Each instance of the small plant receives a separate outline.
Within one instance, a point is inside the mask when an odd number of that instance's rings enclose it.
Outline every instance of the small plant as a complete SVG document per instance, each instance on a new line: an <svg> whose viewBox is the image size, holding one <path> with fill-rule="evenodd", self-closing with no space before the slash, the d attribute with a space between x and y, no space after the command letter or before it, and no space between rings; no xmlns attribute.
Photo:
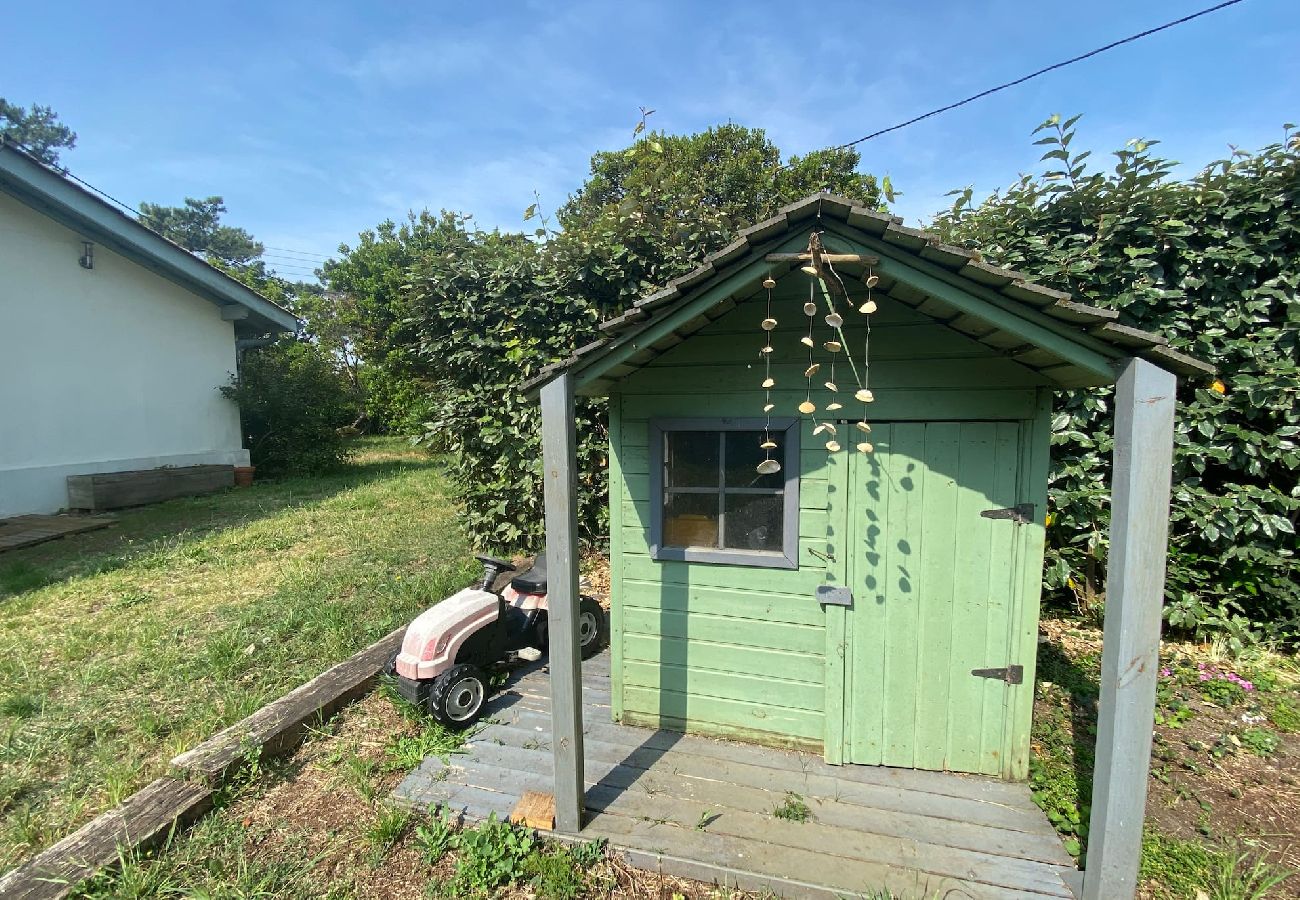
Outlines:
<svg viewBox="0 0 1300 900"><path fill-rule="evenodd" d="M466 739L466 735L451 731L427 718L416 735L403 734L394 737L385 749L388 760L384 767L386 771L406 771L416 768L427 756L436 755L445 762L449 761L451 754L461 751Z"/></svg>
<svg viewBox="0 0 1300 900"><path fill-rule="evenodd" d="M773 816L780 819L802 823L808 821L811 817L811 810L799 794L792 792L787 792L784 801L773 810Z"/></svg>
<svg viewBox="0 0 1300 900"><path fill-rule="evenodd" d="M1251 681L1243 678L1235 672L1221 669L1216 666L1204 663L1198 663L1198 686L1204 697L1222 707L1227 708L1244 701L1246 694L1255 691L1255 686Z"/></svg>
<svg viewBox="0 0 1300 900"><path fill-rule="evenodd" d="M457 837L456 845L459 855L453 885L463 894L487 893L498 887L521 880L528 875L527 861L537 848L537 839L531 832L500 820L492 813L487 820L476 828L463 830Z"/></svg>
<svg viewBox="0 0 1300 900"><path fill-rule="evenodd" d="M608 841L602 838L595 841L583 842L570 846L569 851L578 865L584 869L589 869L604 860Z"/></svg>
<svg viewBox="0 0 1300 900"><path fill-rule="evenodd" d="M343 758L340 769L343 778L366 802L373 802L377 794L377 787L374 780L377 767L373 761L365 759L353 752Z"/></svg>
<svg viewBox="0 0 1300 900"><path fill-rule="evenodd" d="M422 858L430 865L434 865L450 850L455 846L457 835L453 818L449 812L442 810L431 818L428 825L416 826L415 835Z"/></svg>
<svg viewBox="0 0 1300 900"><path fill-rule="evenodd" d="M1300 708L1292 698L1283 696L1275 699L1268 717L1279 731L1293 733L1300 731Z"/></svg>
<svg viewBox="0 0 1300 900"><path fill-rule="evenodd" d="M372 850L370 857L373 865L378 865L405 832L411 816L410 811L394 807L386 807L380 811L376 820L365 832L366 840L371 844Z"/></svg>
<svg viewBox="0 0 1300 900"><path fill-rule="evenodd" d="M1279 886L1291 876L1287 871L1270 865L1258 858L1251 859L1249 854L1232 851L1216 855L1209 869L1208 890L1209 900L1264 900L1274 888Z"/></svg>
<svg viewBox="0 0 1300 900"><path fill-rule="evenodd" d="M539 896L548 900L575 900L584 893L584 884L581 870L568 850L563 848L557 848L547 852L534 852L526 859L524 867L530 884L536 891Z"/></svg>
<svg viewBox="0 0 1300 900"><path fill-rule="evenodd" d="M696 830L703 831L711 824L719 818L719 814L713 812L712 810L707 809L702 811L698 820L695 826Z"/></svg>
<svg viewBox="0 0 1300 900"><path fill-rule="evenodd" d="M0 715L21 719L28 719L40 714L44 710L45 699L42 695L30 694L17 694L6 697L0 704Z"/></svg>
<svg viewBox="0 0 1300 900"><path fill-rule="evenodd" d="M1270 729L1263 727L1252 727L1244 730L1240 736L1240 742L1242 747L1258 756L1265 757L1273 755L1280 744L1280 738L1278 734Z"/></svg>

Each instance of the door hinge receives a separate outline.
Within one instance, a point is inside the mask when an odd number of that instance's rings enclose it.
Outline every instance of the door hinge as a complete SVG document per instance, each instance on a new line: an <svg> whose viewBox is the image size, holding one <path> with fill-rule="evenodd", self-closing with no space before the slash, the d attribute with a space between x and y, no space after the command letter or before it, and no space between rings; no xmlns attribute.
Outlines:
<svg viewBox="0 0 1300 900"><path fill-rule="evenodd" d="M1023 665L1013 665L1003 668L984 668L971 670L972 676L1001 680L1008 684L1017 685L1023 683Z"/></svg>
<svg viewBox="0 0 1300 900"><path fill-rule="evenodd" d="M1034 520L1035 510L1035 505L1031 503L1022 503L1013 507L987 510L981 511L980 515L985 518L992 519L1010 519L1018 525L1030 523Z"/></svg>

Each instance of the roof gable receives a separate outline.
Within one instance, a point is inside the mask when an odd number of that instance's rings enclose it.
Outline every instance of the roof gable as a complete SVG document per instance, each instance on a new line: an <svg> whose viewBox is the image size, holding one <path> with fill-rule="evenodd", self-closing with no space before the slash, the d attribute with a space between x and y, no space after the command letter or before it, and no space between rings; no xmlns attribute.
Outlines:
<svg viewBox="0 0 1300 900"><path fill-rule="evenodd" d="M0 137L0 189L27 206L97 243L222 308L223 316L235 321L238 334L256 334L297 330L300 323L291 313L84 189Z"/></svg>
<svg viewBox="0 0 1300 900"><path fill-rule="evenodd" d="M700 266L636 303L630 310L599 325L603 337L577 350L570 358L546 367L523 387L529 393L564 370L573 373L579 394L602 395L618 380L687 338L757 292L768 273L779 279L797 267L795 261L769 261L769 254L791 255L806 248L810 232L821 232L826 251L868 257L880 279L877 291L1043 375L1049 382L1063 388L1113 383L1117 362L1137 355L1179 375L1212 374L1213 367L1169 348L1163 337L1118 324L1116 312L1077 303L1070 295L1031 282L1024 274L983 263L972 252L944 244L931 234L903 226L900 219L860 206L845 198L820 193L783 208L774 217L741 231L734 243L706 257Z"/></svg>

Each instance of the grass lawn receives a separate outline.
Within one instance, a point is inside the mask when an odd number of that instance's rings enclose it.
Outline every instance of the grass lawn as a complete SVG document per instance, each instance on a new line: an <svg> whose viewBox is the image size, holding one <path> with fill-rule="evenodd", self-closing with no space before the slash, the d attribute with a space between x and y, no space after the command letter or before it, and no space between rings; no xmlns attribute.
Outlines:
<svg viewBox="0 0 1300 900"><path fill-rule="evenodd" d="M259 483L252 487L121 512L114 527L0 555L0 871L7 870L165 772L168 759L239 719L398 626L430 602L468 583L476 573L437 461L397 440L367 439L357 442L354 461L337 475Z"/></svg>

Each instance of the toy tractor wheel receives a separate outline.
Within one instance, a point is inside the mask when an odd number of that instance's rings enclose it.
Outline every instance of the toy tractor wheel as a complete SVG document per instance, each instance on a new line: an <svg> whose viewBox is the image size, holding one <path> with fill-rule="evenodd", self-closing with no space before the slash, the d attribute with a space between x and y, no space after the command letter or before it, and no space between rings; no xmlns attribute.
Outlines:
<svg viewBox="0 0 1300 900"><path fill-rule="evenodd" d="M603 609L593 597L581 596L579 608L579 633L581 659L587 659L597 654L606 645L608 638L608 624L606 615Z"/></svg>
<svg viewBox="0 0 1300 900"><path fill-rule="evenodd" d="M476 665L462 664L455 666L438 676L432 683L427 701L429 711L434 718L445 726L454 729L468 728L477 721L483 710L488 691L488 683L485 675Z"/></svg>
<svg viewBox="0 0 1300 900"><path fill-rule="evenodd" d="M549 640L548 622L546 614L544 612L539 615L534 628L533 646L544 654L548 652Z"/></svg>

